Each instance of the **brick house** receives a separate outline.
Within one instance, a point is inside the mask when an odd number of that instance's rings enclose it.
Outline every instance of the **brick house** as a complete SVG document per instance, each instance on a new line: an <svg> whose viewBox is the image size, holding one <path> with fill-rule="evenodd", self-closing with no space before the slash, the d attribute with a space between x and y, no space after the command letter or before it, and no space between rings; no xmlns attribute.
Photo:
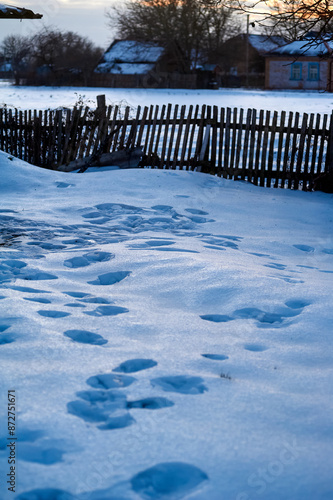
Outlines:
<svg viewBox="0 0 333 500"><path fill-rule="evenodd" d="M308 36L303 40L295 41L272 51L266 56L266 68L265 89L293 89L316 90L324 90L333 91L332 80L332 59L333 44L331 41L323 39L319 40L314 36Z"/></svg>
<svg viewBox="0 0 333 500"><path fill-rule="evenodd" d="M94 71L93 84L110 87L125 87L129 88L133 87L154 88L168 87L175 88L180 87L191 88L195 88L196 84L196 74L186 74L186 63L179 48L173 44L168 47L156 42L148 42L133 40L115 40L104 54L101 60Z"/></svg>
<svg viewBox="0 0 333 500"><path fill-rule="evenodd" d="M281 36L273 36L269 37L265 35L255 34L241 34L227 40L222 46L218 61L220 69L219 78L220 85L228 87L238 87L243 86L247 83L251 86L264 87L265 81L265 55L286 43L286 42Z"/></svg>

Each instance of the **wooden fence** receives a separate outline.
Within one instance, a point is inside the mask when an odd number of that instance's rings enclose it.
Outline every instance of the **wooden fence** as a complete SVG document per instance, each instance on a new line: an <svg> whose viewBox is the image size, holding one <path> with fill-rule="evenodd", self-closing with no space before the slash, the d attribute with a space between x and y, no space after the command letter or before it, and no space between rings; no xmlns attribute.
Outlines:
<svg viewBox="0 0 333 500"><path fill-rule="evenodd" d="M143 157L139 166L168 169L195 169L225 178L246 180L261 186L297 189L308 189L314 179L324 172L333 172L333 125L332 116L316 114L282 113L252 109L220 108L216 106L174 106L170 105L139 107L134 110L130 107L122 108L118 106L100 107L95 110L85 107L39 111L22 111L15 109L0 109L0 149L35 165L54 169L73 160L91 155L139 146L143 147Z"/></svg>

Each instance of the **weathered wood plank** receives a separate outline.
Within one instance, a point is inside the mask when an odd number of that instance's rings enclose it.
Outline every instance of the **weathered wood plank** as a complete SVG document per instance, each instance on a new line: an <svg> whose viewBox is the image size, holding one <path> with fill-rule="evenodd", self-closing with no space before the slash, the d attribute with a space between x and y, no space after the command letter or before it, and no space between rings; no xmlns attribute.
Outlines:
<svg viewBox="0 0 333 500"><path fill-rule="evenodd" d="M275 139L277 126L278 116L278 112L274 111L272 123L271 128L270 138L269 149L268 157L267 176L267 187L271 187L272 173L274 161Z"/></svg>

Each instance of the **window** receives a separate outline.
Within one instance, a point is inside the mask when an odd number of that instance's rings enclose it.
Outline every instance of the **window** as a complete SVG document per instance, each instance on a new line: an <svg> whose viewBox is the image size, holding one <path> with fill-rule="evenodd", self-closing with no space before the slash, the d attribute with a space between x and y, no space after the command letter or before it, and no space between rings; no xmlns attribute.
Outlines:
<svg viewBox="0 0 333 500"><path fill-rule="evenodd" d="M318 81L319 79L319 63L309 63L308 68L308 80L313 81Z"/></svg>
<svg viewBox="0 0 333 500"><path fill-rule="evenodd" d="M302 80L302 63L293 63L291 66L291 79L294 80Z"/></svg>

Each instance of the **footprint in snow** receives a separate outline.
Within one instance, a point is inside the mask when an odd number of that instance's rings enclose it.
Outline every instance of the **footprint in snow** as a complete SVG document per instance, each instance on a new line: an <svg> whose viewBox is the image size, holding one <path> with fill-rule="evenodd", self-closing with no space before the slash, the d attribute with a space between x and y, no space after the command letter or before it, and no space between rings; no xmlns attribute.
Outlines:
<svg viewBox="0 0 333 500"><path fill-rule="evenodd" d="M94 376L90 377L86 381L88 385L94 388L101 389L111 389L127 387L137 380L133 377L124 375L104 374Z"/></svg>
<svg viewBox="0 0 333 500"><path fill-rule="evenodd" d="M134 492L138 494L141 498L152 499L180 499L185 497L198 487L203 482L209 479L206 473L194 466L183 462L169 462L165 463L160 463L139 473L132 477L131 481L131 486Z"/></svg>
<svg viewBox="0 0 333 500"><path fill-rule="evenodd" d="M144 409L155 410L174 406L173 402L166 398L160 397L150 397L145 399L129 402L127 404L127 408L130 409Z"/></svg>
<svg viewBox="0 0 333 500"><path fill-rule="evenodd" d="M126 411L127 407L126 397L123 393L106 390L90 390L78 392L77 395L82 400L73 401L67 404L67 408L68 412L82 419L87 422L98 424L98 429L103 430L112 430L127 427L135 422L134 418ZM111 383L109 378L108 383L102 385L107 385L106 389L118 387Z"/></svg>
<svg viewBox="0 0 333 500"><path fill-rule="evenodd" d="M96 280L88 282L88 284L95 285L104 285L102 286L112 285L116 283L120 282L130 275L132 273L129 271L118 271L116 272L110 272L99 276Z"/></svg>
<svg viewBox="0 0 333 500"><path fill-rule="evenodd" d="M43 304L48 304L52 303L51 300L44 298L24 298L24 300L28 301L35 302Z"/></svg>
<svg viewBox="0 0 333 500"><path fill-rule="evenodd" d="M1 346L15 342L16 338L13 333L1 333L0 331L0 346Z"/></svg>
<svg viewBox="0 0 333 500"><path fill-rule="evenodd" d="M285 306L275 308L277 312L267 312L253 307L249 307L236 310L233 312L232 316L216 314L202 315L200 317L205 320L217 323L222 323L239 319L254 319L258 321L258 327L263 328L271 327L273 324L275 328L282 325L286 318L291 318L297 316L302 312L303 308L310 304L310 302L300 299L293 299L285 302Z"/></svg>
<svg viewBox="0 0 333 500"><path fill-rule="evenodd" d="M61 318L66 317L70 315L70 313L65 312L61 311L51 310L40 310L38 311L37 311L40 316L51 318Z"/></svg>
<svg viewBox="0 0 333 500"><path fill-rule="evenodd" d="M55 183L57 188L66 188L70 187L75 186L74 184L70 184L63 182L57 182Z"/></svg>
<svg viewBox="0 0 333 500"><path fill-rule="evenodd" d="M292 309L302 309L312 304L311 303L311 302L307 300L303 299L292 299L287 301L286 300L285 305L288 307Z"/></svg>
<svg viewBox="0 0 333 500"><path fill-rule="evenodd" d="M222 323L228 322L233 320L234 318L231 317L227 315L215 314L209 314L207 315L203 315L199 316L204 320L218 323L224 322Z"/></svg>
<svg viewBox="0 0 333 500"><path fill-rule="evenodd" d="M139 359L134 359L128 360L122 363L112 371L116 372L131 373L132 373L151 368L157 366L157 362L151 359L143 359L137 358Z"/></svg>
<svg viewBox="0 0 333 500"><path fill-rule="evenodd" d="M176 376L168 376L156 378L150 381L152 385L161 387L164 391L171 392L176 392L184 394L200 394L208 390L206 386L203 383L203 379L200 377L196 377L184 375L180 375Z"/></svg>
<svg viewBox="0 0 333 500"><path fill-rule="evenodd" d="M91 252L80 256L74 257L70 259L64 260L64 266L71 268L76 268L87 267L93 263L104 262L108 261L112 258L114 258L114 255L108 252Z"/></svg>
<svg viewBox="0 0 333 500"><path fill-rule="evenodd" d="M16 500L73 500L77 500L77 496L74 496L68 492L63 490L51 488L43 488L41 489L37 489L33 490L23 493L16 497Z"/></svg>
<svg viewBox="0 0 333 500"><path fill-rule="evenodd" d="M94 345L99 345L97 346L105 345L108 341L105 339L100 335L89 331L81 330L69 330L64 332L64 335L68 337L73 341L79 343Z"/></svg>
<svg viewBox="0 0 333 500"><path fill-rule="evenodd" d="M54 447L47 448L32 444L24 443L20 443L20 453L18 457L19 460L47 465L52 465L63 461L63 455L65 452L58 448Z"/></svg>
<svg viewBox="0 0 333 500"><path fill-rule="evenodd" d="M299 250L308 253L310 253L315 251L315 249L311 246L299 244L295 245L292 246Z"/></svg>
<svg viewBox="0 0 333 500"><path fill-rule="evenodd" d="M244 347L244 349L249 351L256 352L262 352L268 349L268 348L263 345L259 344L245 344Z"/></svg>
<svg viewBox="0 0 333 500"><path fill-rule="evenodd" d="M202 354L202 356L208 359L212 360L221 361L229 359L229 357L225 355L221 354Z"/></svg>
<svg viewBox="0 0 333 500"><path fill-rule="evenodd" d="M83 298L89 296L90 294L82 292L78 292L72 291L74 292L68 291L70 292L63 292L64 294L74 298Z"/></svg>
<svg viewBox="0 0 333 500"><path fill-rule="evenodd" d="M115 315L123 314L128 312L130 311L126 308L118 306L108 305L103 305L98 307L93 311L85 312L84 313L84 314L97 317L108 316L117 316Z"/></svg>
<svg viewBox="0 0 333 500"><path fill-rule="evenodd" d="M13 290L19 291L25 293L50 293L49 291L41 290L33 288L20 286L11 286L10 288Z"/></svg>
<svg viewBox="0 0 333 500"><path fill-rule="evenodd" d="M190 208L186 208L185 211L195 215L210 215L207 212L197 209Z"/></svg>

